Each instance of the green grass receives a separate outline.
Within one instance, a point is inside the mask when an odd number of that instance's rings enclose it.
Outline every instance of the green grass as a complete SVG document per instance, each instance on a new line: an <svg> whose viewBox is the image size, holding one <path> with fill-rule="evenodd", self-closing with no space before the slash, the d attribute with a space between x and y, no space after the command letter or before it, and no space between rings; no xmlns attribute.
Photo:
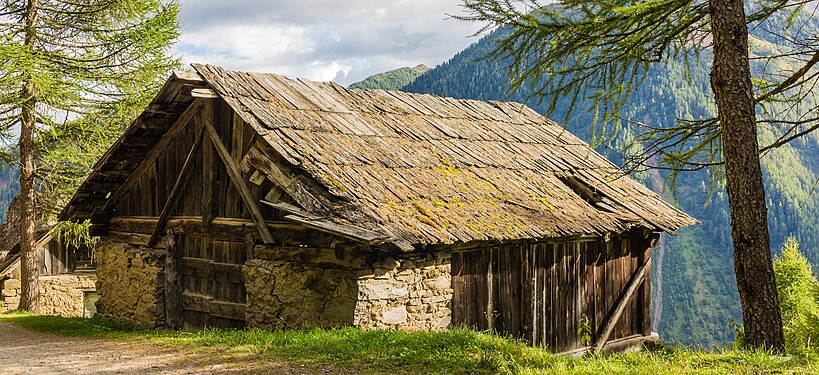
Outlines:
<svg viewBox="0 0 819 375"><path fill-rule="evenodd" d="M17 324L26 328L60 335L148 341L183 350L214 349L228 356L252 354L252 359L261 363L271 360L284 362L293 365L315 365L324 364L369 373L442 373L446 374L473 373L578 374L618 373L633 374L755 374L784 373L788 374L819 373L819 363L812 358L801 356L780 356L758 351L733 351L705 352L673 347L648 352L597 356L577 359L555 356L516 340L464 329L454 329L441 333L419 332L413 333L377 330L363 330L354 328L326 329L317 328L289 331L239 330L169 331L128 326L104 319L67 318L11 313L0 315L2 321Z"/></svg>

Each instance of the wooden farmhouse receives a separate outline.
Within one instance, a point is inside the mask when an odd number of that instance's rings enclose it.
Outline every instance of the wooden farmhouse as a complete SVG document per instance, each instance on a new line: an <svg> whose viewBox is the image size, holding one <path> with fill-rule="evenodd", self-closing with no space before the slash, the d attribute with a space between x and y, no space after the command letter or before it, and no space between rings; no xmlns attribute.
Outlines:
<svg viewBox="0 0 819 375"><path fill-rule="evenodd" d="M152 102L102 158L61 215L63 220L91 220L93 234L101 238L96 250L100 314L127 320L171 327L246 327L288 328L309 325L434 330L458 324L518 336L558 353L594 346L605 348L637 342L650 336L650 253L659 235L696 222L632 179L568 131L521 104L467 100L376 90L349 90L334 83L321 83L269 74L238 72L207 65L194 65L196 73L175 72Z"/></svg>

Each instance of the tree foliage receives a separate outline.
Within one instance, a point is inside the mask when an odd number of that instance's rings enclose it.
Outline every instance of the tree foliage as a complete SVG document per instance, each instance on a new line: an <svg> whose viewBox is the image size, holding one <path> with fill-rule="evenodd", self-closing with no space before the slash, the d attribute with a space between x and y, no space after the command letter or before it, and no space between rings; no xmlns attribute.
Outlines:
<svg viewBox="0 0 819 375"><path fill-rule="evenodd" d="M142 0L128 1L106 0L6 0L0 3L0 126L0 137L9 145L19 136L17 151L20 165L22 279L21 308L37 310L37 295L38 257L33 247L35 222L38 215L35 210L38 184L47 212L53 213L67 195L65 189L59 188L66 182L78 183L82 173L77 173L99 156L99 151L110 143L117 129L138 111L153 93L160 78L179 62L169 54L170 45L178 36L178 3L174 0ZM37 170L37 162L45 167Z"/></svg>
<svg viewBox="0 0 819 375"><path fill-rule="evenodd" d="M0 28L4 36L0 44L0 130L8 144L15 139L24 102L31 98L21 97L21 89L28 81L34 84L37 156L40 167L37 173L43 193L41 217L51 216L64 201L71 190L84 176L85 171L110 144L122 129L148 102L170 69L178 65L178 60L170 54L169 48L178 36L178 2L160 0L114 1L110 0L76 1L40 0L36 5L36 21L33 25L34 44L30 46L25 45L25 11L29 1L5 1L0 10Z"/></svg>
<svg viewBox="0 0 819 375"><path fill-rule="evenodd" d="M787 348L790 352L799 353L808 350L816 350L819 338L819 286L813 272L811 265L799 249L799 244L792 236L783 245L782 254L774 259L774 267Z"/></svg>
<svg viewBox="0 0 819 375"><path fill-rule="evenodd" d="M498 46L487 54L488 59L507 61L513 90L528 86L532 96L548 100L547 114L552 114L561 98L571 98L567 119L575 112L592 112L598 125L592 141L601 142L617 134L624 119L621 112L630 97L643 82L652 67L669 60L683 60L687 68L696 69L711 62L712 40L708 2L685 0L660 0L636 2L625 0L563 0L554 4L533 0L464 0L467 15L455 15L459 19L482 22L486 25L481 32L504 26L510 31L497 37ZM760 148L764 152L792 141L819 128L819 105L814 88L819 82L819 41L813 16L818 9L809 1L760 0L746 5L749 9L747 20L750 28L756 35L766 35L751 42L775 39L775 48L751 56L755 74L753 78L759 123L776 129L776 136ZM720 125L714 112L713 117L691 118L682 116L675 122L660 124L643 124L641 133L637 138L646 150L639 158L632 158L630 168L654 167L679 171L721 166L723 161L719 136ZM722 168L714 168L714 172L721 176Z"/></svg>

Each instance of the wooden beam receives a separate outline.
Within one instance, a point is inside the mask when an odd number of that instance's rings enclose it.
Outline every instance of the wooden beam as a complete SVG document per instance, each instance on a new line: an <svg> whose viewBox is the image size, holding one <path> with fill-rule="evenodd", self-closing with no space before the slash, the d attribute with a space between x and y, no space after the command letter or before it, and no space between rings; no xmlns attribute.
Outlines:
<svg viewBox="0 0 819 375"><path fill-rule="evenodd" d="M209 141L202 147L202 173L203 185L200 212L202 216L202 223L209 226L211 222L218 214L218 193L222 184L221 180L218 176L218 164L214 156L214 147ZM211 110L212 108L203 109L212 119L215 114Z"/></svg>
<svg viewBox="0 0 819 375"><path fill-rule="evenodd" d="M167 236L165 261L164 270L164 287L166 327L174 329L181 328L183 311L182 302L181 268L182 250L178 245L176 237L172 231L169 231Z"/></svg>
<svg viewBox="0 0 819 375"><path fill-rule="evenodd" d="M601 350L606 343L631 299L635 296L635 293L645 278L645 271L647 270L650 263L650 256L635 272L627 285L625 290L615 308L606 320L602 330L595 343L595 350Z"/></svg>
<svg viewBox="0 0 819 375"><path fill-rule="evenodd" d="M194 143L189 151L177 178L170 192L162 209L158 220L148 243L149 248L156 244L160 234L164 229L165 223L169 216L171 211L177 204L178 198L184 184L188 181L191 174L190 170L194 164L193 161L196 154L201 146L204 134L204 128L200 128L196 136Z"/></svg>
<svg viewBox="0 0 819 375"><path fill-rule="evenodd" d="M164 135L154 148L150 150L142 161L130 174L124 183L111 195L103 206L94 210L94 215L111 210L136 184L147 170L154 165L155 161L176 138L191 120L201 107L205 99L195 99L188 107Z"/></svg>
<svg viewBox="0 0 819 375"><path fill-rule="evenodd" d="M308 212L294 205L284 202L278 202L274 203L266 200L262 200L261 203L282 211L286 212L290 214L297 215L301 217L306 219L317 220L324 219L325 217Z"/></svg>
<svg viewBox="0 0 819 375"><path fill-rule="evenodd" d="M218 99L222 97L214 90L210 88L192 87L186 87L186 88L184 93L189 96L196 98L213 99Z"/></svg>
<svg viewBox="0 0 819 375"><path fill-rule="evenodd" d="M213 239L237 242L245 242L247 234L257 234L258 230L254 221L246 219L232 218L215 218L209 225L203 224L200 216L170 216L167 221L165 226L167 230L171 230L175 233L181 235L211 235ZM151 234L158 220L159 216L123 216L112 218L108 226L109 230L116 232L124 232L144 234ZM307 229L302 225L289 221L267 221L266 225L272 230L279 231L295 231Z"/></svg>
<svg viewBox="0 0 819 375"><path fill-rule="evenodd" d="M284 218L304 225L311 228L337 235L340 237L371 244L381 244L392 238L388 235L376 232L366 229L351 225L343 225L335 223L329 220L315 219L310 219L295 215L286 215Z"/></svg>
<svg viewBox="0 0 819 375"><path fill-rule="evenodd" d="M196 72L192 72L179 70L174 70L172 73L172 80L175 81L188 84L203 85L207 84L202 76Z"/></svg>
<svg viewBox="0 0 819 375"><path fill-rule="evenodd" d="M271 243L274 241L271 235L258 206L254 201L249 189L242 179L241 171L222 142L212 123L211 118L205 118L203 124L210 138L211 142L215 147L219 156L226 167L229 177L239 192L241 197L244 202L257 226L261 238L264 243Z"/></svg>

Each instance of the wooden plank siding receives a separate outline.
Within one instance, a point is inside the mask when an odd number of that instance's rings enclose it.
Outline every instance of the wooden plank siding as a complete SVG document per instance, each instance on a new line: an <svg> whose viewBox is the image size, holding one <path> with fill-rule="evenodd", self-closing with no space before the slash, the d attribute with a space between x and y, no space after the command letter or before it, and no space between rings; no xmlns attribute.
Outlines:
<svg viewBox="0 0 819 375"><path fill-rule="evenodd" d="M189 180L184 186L184 192L169 216L173 217L188 216L201 216L211 220L216 217L251 219L251 215L242 203L238 190L231 183L226 167L219 159L209 142L204 142L202 148L193 159ZM158 216L182 168L188 152L194 144L199 127L193 125L193 118L128 193L126 193L116 208L116 216ZM234 161L239 164L255 142L255 132L226 104L218 100L211 100L205 106L211 106L214 119L213 123L223 143L227 146ZM258 203L274 185L266 179L260 184L251 183L251 179L254 169L242 173L242 179L249 188L253 199ZM259 205L262 215L266 220L280 220L283 216L280 212L264 205Z"/></svg>
<svg viewBox="0 0 819 375"><path fill-rule="evenodd" d="M607 240L599 239L553 242L524 242L514 245L496 246L452 253L452 276L453 298L451 303L453 324L488 330L523 338L531 343L556 352L566 352L588 345L596 339L608 315L614 309L633 274L650 254L650 249L645 240L635 237L624 237ZM647 278L634 299L630 300L610 339L626 338L637 334L650 335L649 282ZM584 334L590 335L590 342L581 341Z"/></svg>

